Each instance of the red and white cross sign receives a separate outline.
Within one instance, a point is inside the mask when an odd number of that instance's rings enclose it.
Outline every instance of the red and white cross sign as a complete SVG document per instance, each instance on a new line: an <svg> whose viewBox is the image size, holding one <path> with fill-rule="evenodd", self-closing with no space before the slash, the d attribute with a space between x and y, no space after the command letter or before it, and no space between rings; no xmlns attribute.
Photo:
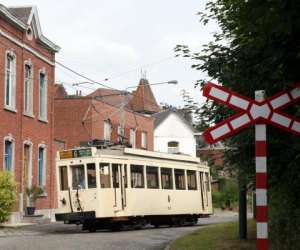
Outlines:
<svg viewBox="0 0 300 250"><path fill-rule="evenodd" d="M250 125L260 122L270 124L300 136L300 119L281 112L282 109L300 100L300 83L290 90L281 92L265 100L260 102L241 95L235 92L229 90L221 86L209 82L204 86L203 93L204 96L215 101L230 107L239 112L231 117L207 129L203 134L206 141L211 144L231 136L237 133L244 128Z"/></svg>
<svg viewBox="0 0 300 250"><path fill-rule="evenodd" d="M266 132L266 123L270 124L300 136L300 119L289 115L280 110L300 100L300 84L296 84L294 87L287 91L283 91L265 100L263 91L256 91L254 100L231 91L221 86L209 82L204 86L203 95L208 98L216 101L230 107L240 113L236 114L208 129L203 133L204 139L211 144L226 138L232 136L251 124L255 124L255 129L256 183L256 210L257 232L257 250L268 250L268 220L267 197L267 155Z"/></svg>

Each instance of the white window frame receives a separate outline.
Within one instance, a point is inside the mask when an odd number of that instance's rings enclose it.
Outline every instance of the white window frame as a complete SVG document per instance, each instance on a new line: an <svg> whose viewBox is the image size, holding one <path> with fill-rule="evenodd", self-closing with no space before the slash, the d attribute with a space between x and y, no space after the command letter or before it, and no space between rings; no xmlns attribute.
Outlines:
<svg viewBox="0 0 300 250"><path fill-rule="evenodd" d="M107 120L104 121L103 132L103 139L109 141L111 141L111 134L112 130L111 123Z"/></svg>
<svg viewBox="0 0 300 250"><path fill-rule="evenodd" d="M46 186L46 177L47 169L46 171L47 163L47 148L45 144L38 144L37 157L37 185L43 188L47 187ZM43 155L44 159L43 164L42 183L39 183L39 152L40 148L43 148Z"/></svg>
<svg viewBox="0 0 300 250"><path fill-rule="evenodd" d="M34 75L33 70L33 66L30 58L29 60L25 61L24 64L24 115L32 117L34 117L33 112L33 82L34 84L33 77ZM26 77L26 66L29 66L31 69L31 74L28 80ZM27 109L25 101L27 93L28 94L29 94L29 107L27 111ZM29 79L29 91L27 92L26 85L26 81L28 81Z"/></svg>
<svg viewBox="0 0 300 250"><path fill-rule="evenodd" d="M48 83L47 75L45 70L44 68L40 70L39 71L39 76L38 78L39 80L38 84L39 88L38 86L39 92L39 120L44 122L48 122L47 117L48 113L47 115L48 96L48 93L47 95L48 90L46 89L48 89L47 85L48 85L47 81ZM41 115L41 104L40 87L40 80L41 80L40 78L41 74L44 74L45 78L45 105L44 109L45 107L45 113L43 118Z"/></svg>
<svg viewBox="0 0 300 250"><path fill-rule="evenodd" d="M5 168L5 143L6 141L10 141L12 144L12 159L11 164L12 164L10 172L14 173L15 167L15 141L11 134L8 134L10 135L4 137L3 142L3 170L7 170Z"/></svg>
<svg viewBox="0 0 300 250"><path fill-rule="evenodd" d="M146 149L147 149L148 143L147 138L148 140L147 136L147 132L143 131L141 133L141 148Z"/></svg>
<svg viewBox="0 0 300 250"><path fill-rule="evenodd" d="M4 83L4 105L5 109L15 112L17 112L16 107L16 64L17 66L16 59L16 54L11 50L7 50L5 54L5 69L4 74L5 72ZM11 93L9 95L10 101L8 105L7 103L6 94L7 74L7 70L8 62L7 57L10 56L13 58L13 62L12 67L10 74L11 78L9 79L12 79L10 83L10 91Z"/></svg>
<svg viewBox="0 0 300 250"><path fill-rule="evenodd" d="M168 153L171 154L176 154L180 152L179 149L179 142L177 141L168 141L167 145L168 149ZM176 147L170 146L169 147L169 143L172 143L170 142L177 143L177 146Z"/></svg>
<svg viewBox="0 0 300 250"><path fill-rule="evenodd" d="M130 130L129 143L131 144L132 148L136 148L136 130L135 128L131 128Z"/></svg>

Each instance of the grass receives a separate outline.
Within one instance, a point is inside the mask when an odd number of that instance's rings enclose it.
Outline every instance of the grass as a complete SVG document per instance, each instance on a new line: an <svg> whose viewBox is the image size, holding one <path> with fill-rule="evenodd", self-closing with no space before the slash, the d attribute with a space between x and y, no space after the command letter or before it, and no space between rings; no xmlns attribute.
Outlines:
<svg viewBox="0 0 300 250"><path fill-rule="evenodd" d="M245 250L252 250L256 249L255 232L255 221L249 219L248 224L248 240L238 240L238 222L231 222L206 226L192 233L182 237L174 241L171 245L170 249L173 250L236 250L240 249Z"/></svg>

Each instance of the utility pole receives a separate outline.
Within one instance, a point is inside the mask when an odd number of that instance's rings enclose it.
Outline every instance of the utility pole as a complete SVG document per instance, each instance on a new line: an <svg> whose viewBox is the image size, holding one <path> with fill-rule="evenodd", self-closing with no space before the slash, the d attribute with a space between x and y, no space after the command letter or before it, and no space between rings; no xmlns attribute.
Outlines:
<svg viewBox="0 0 300 250"><path fill-rule="evenodd" d="M127 94L129 94L125 91L122 91L121 96L122 94L122 101L120 109L120 133L119 135L121 144L125 143L124 142L125 134L125 107L127 103Z"/></svg>

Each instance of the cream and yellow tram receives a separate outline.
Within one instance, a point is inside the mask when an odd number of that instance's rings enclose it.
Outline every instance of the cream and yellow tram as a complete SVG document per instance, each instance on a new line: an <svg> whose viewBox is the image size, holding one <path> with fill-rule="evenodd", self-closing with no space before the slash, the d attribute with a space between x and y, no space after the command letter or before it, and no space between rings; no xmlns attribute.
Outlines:
<svg viewBox="0 0 300 250"><path fill-rule="evenodd" d="M188 223L196 223L199 217L208 215L212 213L212 204L209 168L197 158L184 155L169 154L129 148L105 149L99 149L92 147L61 151L57 154L57 173L58 207L55 220L70 223L83 224L83 228L91 231L108 226L117 227L124 225L139 227L147 223L157 226L164 224L173 225L182 225Z"/></svg>

